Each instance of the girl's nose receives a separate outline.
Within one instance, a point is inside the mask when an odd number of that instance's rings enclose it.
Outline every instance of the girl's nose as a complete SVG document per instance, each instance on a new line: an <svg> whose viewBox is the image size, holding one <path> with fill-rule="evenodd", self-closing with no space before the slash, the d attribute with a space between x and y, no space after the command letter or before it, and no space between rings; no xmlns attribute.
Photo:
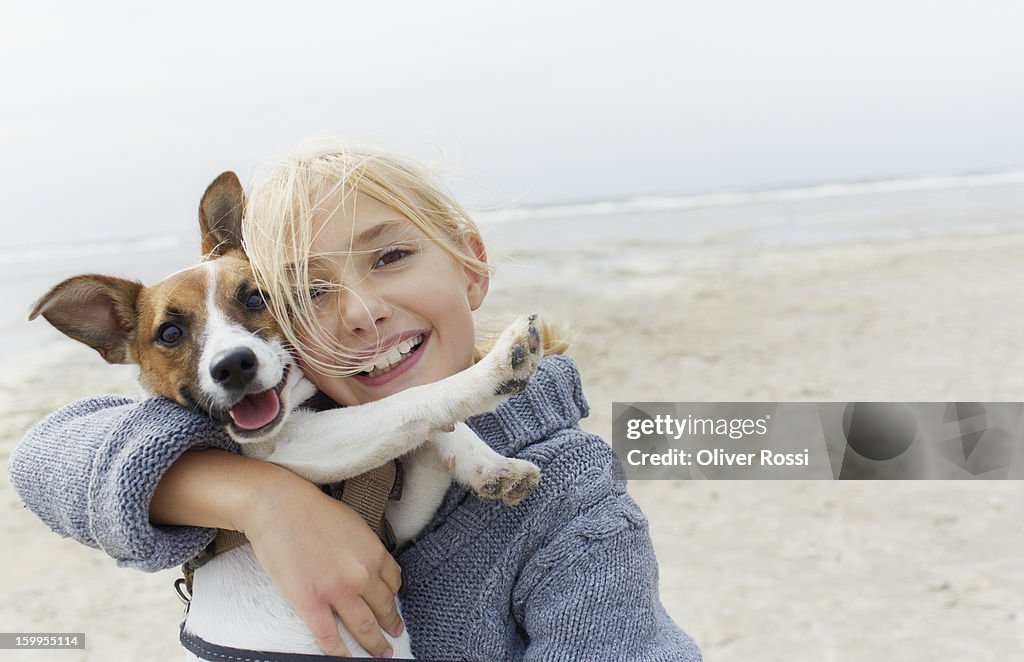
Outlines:
<svg viewBox="0 0 1024 662"><path fill-rule="evenodd" d="M351 333L363 340L374 341L378 333L379 326L391 315L393 308L368 288L357 286L344 288L340 295L340 303L339 310L342 325Z"/></svg>

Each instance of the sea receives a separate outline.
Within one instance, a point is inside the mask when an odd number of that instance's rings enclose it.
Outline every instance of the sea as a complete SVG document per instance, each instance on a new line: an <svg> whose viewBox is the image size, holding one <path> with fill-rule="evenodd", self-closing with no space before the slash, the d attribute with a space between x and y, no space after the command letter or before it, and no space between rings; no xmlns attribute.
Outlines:
<svg viewBox="0 0 1024 662"><path fill-rule="evenodd" d="M493 262L512 280L523 278L538 282L554 279L576 284L583 293L596 285L592 274L611 269L620 274L639 274L686 268L686 262L677 259L680 252L698 256L702 250L729 247L766 250L851 243L911 241L941 236L980 236L1024 231L1024 170L810 185L797 187L681 195L643 196L555 205L478 210L475 214ZM62 241L60 237L32 245L0 248L0 359L7 360L33 348L43 322L26 322L31 303L62 279L81 273L104 273L151 283L198 260L199 250L197 232L101 237L86 241Z"/></svg>

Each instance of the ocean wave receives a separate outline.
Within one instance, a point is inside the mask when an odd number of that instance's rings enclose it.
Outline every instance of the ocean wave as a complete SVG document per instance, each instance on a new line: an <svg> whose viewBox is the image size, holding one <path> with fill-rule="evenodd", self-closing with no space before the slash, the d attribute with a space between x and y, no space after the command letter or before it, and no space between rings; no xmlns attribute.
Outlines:
<svg viewBox="0 0 1024 662"><path fill-rule="evenodd" d="M763 204L797 202L905 192L922 192L966 189L1024 184L1024 170L838 183L828 183L786 188L715 192L680 195L643 195L621 199L473 211L473 218L482 226L512 221L562 219L628 214L637 215L656 212L693 210ZM174 234L141 237L59 242L22 246L0 247L0 266L15 265L74 258L135 253L157 253L191 246L195 239L193 235Z"/></svg>
<svg viewBox="0 0 1024 662"><path fill-rule="evenodd" d="M531 207L523 207L482 211L474 214L474 218L482 225L519 220L542 220L618 214L635 214L664 211L680 211L770 203L803 201L904 192L918 192L1024 184L1024 170L999 172L836 183L828 183L786 188L717 192L681 195L657 195L637 196L623 199Z"/></svg>
<svg viewBox="0 0 1024 662"><path fill-rule="evenodd" d="M62 259L124 254L129 253L151 253L168 251L187 246L191 240L190 236L160 235L158 236L127 238L96 241L65 242L8 247L0 247L0 266L32 263Z"/></svg>

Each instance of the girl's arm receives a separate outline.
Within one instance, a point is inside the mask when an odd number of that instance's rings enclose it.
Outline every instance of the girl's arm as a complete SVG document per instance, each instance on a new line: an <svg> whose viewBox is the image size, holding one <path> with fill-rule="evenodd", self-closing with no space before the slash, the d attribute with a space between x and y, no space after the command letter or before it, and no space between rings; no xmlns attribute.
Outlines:
<svg viewBox="0 0 1024 662"><path fill-rule="evenodd" d="M517 620L524 627L529 642L525 659L633 660L647 662L696 662L702 657L696 644L667 614L659 599L657 564L646 518L626 491L625 481L618 476L611 450L604 442L576 431L564 436L563 446L578 451L590 447L598 452L559 453L542 469L552 494L534 519L544 528L536 534L543 543L533 551L522 570L512 599Z"/></svg>
<svg viewBox="0 0 1024 662"><path fill-rule="evenodd" d="M12 453L8 469L12 485L26 505L55 532L106 552L121 565L155 572L187 561L211 541L215 532L205 528L151 526L147 508L162 474L189 447L207 447L237 450L237 446L208 419L160 397L141 400L118 396L102 396L75 402L47 416L29 429Z"/></svg>
<svg viewBox="0 0 1024 662"><path fill-rule="evenodd" d="M276 465L217 450L187 452L171 467L160 482L149 509L154 524L196 524L244 532L264 570L310 628L327 654L345 656L349 653L342 644L334 618L334 612L367 651L382 658L389 647L381 632L381 626L397 637L402 627L394 597L400 586L400 568L377 537L354 510L322 493L315 485Z"/></svg>
<svg viewBox="0 0 1024 662"><path fill-rule="evenodd" d="M523 621L530 642L524 659L528 661L557 659L624 660L651 662L698 662L702 657L694 641L675 624L665 611L658 597L657 567L646 528L622 530L606 538L572 535L561 537L547 547L548 551L558 547L563 554L575 547L577 554L559 559L556 567L546 566L548 575L535 586L524 606Z"/></svg>
<svg viewBox="0 0 1024 662"><path fill-rule="evenodd" d="M205 417L158 397L140 401L108 395L76 402L43 419L27 432L10 457L10 481L25 504L53 530L108 553L121 565L153 571L175 566L194 556L212 540L217 526L245 531L268 575L301 614L328 652L343 653L331 612L332 607L364 648L381 656L388 647L376 622L393 632L401 628L394 602L401 572L371 530L350 508L329 498L311 484L278 467L233 454L238 446ZM188 453L191 448L223 449Z"/></svg>

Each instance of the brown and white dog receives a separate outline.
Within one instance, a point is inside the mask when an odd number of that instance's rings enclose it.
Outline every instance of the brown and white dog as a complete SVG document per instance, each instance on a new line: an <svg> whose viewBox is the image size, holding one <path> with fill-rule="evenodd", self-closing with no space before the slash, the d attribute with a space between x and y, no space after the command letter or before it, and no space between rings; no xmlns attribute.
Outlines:
<svg viewBox="0 0 1024 662"><path fill-rule="evenodd" d="M242 188L236 176L228 171L211 183L200 203L199 217L205 261L151 286L103 275L80 275L57 284L34 305L29 319L41 315L68 336L96 349L109 363L132 363L140 365L140 382L149 392L199 410L223 424L245 454L279 464L320 485L351 478L403 455L403 499L389 503L386 515L399 544L411 540L429 522L453 479L485 498L515 504L531 492L539 480L539 470L531 463L499 456L459 421L493 409L508 396L523 389L535 370L543 349L533 317L520 319L505 331L494 348L474 367L433 384L412 388L382 400L364 405L317 412L296 408L315 393L315 388L302 374L267 307L241 246ZM304 623L263 572L248 544L217 556L196 571L185 631L214 644L244 649L319 654L320 650ZM407 633L390 640L396 657L412 657ZM354 655L368 655L338 621L344 643Z"/></svg>

